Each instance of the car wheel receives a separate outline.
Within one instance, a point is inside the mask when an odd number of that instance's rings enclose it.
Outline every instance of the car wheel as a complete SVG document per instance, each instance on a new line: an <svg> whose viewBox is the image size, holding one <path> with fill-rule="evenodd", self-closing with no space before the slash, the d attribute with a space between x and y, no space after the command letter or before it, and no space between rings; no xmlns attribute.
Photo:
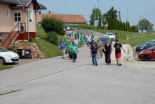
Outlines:
<svg viewBox="0 0 155 104"><path fill-rule="evenodd" d="M5 62L4 58L0 58L0 65L5 64Z"/></svg>
<svg viewBox="0 0 155 104"><path fill-rule="evenodd" d="M144 57L144 61L150 61L151 60L151 56L149 55L145 55Z"/></svg>

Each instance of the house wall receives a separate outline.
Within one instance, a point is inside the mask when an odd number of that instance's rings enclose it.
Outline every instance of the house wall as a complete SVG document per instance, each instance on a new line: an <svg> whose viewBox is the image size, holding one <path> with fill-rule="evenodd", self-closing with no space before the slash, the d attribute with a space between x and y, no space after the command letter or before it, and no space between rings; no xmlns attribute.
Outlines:
<svg viewBox="0 0 155 104"><path fill-rule="evenodd" d="M13 20L14 22L14 18L13 15L14 17L13 12L9 7L9 4L1 3L0 4L0 33L7 33L11 32L12 28L13 29L14 24ZM6 11L7 9L10 10L10 18L7 18L6 15Z"/></svg>

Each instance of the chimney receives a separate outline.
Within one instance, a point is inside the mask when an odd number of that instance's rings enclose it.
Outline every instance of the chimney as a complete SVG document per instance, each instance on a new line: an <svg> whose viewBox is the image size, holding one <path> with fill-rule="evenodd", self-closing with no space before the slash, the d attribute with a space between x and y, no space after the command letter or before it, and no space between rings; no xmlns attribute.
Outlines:
<svg viewBox="0 0 155 104"><path fill-rule="evenodd" d="M51 11L49 11L49 14L51 14Z"/></svg>
<svg viewBox="0 0 155 104"><path fill-rule="evenodd" d="M42 14L40 10L39 13L40 14Z"/></svg>

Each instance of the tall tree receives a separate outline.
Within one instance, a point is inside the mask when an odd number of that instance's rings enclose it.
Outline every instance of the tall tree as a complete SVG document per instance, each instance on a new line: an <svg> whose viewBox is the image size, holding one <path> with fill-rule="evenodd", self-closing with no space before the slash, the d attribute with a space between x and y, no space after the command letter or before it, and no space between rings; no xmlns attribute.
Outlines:
<svg viewBox="0 0 155 104"><path fill-rule="evenodd" d="M117 19L118 15L117 14L117 10L114 9L114 7L110 7L112 8L108 11L106 11L108 12L102 15L104 16L106 21L108 21L109 18L116 19Z"/></svg>
<svg viewBox="0 0 155 104"><path fill-rule="evenodd" d="M153 30L153 24L149 22L150 21L145 18L142 18L144 19L140 20L137 26L140 31L143 32L145 29L148 33L149 32Z"/></svg>
<svg viewBox="0 0 155 104"><path fill-rule="evenodd" d="M97 8L94 8L92 11L92 13L90 17L91 18L90 23L90 25L94 25L94 20L100 20L98 19L102 17L101 12L101 10Z"/></svg>

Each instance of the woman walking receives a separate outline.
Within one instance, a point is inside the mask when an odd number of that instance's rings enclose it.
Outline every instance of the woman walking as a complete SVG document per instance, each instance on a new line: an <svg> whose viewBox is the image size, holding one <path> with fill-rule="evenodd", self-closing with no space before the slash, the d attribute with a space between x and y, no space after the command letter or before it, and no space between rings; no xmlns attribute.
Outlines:
<svg viewBox="0 0 155 104"><path fill-rule="evenodd" d="M108 39L104 47L105 49L105 63L110 65L111 63L111 56L112 48L109 42L109 41Z"/></svg>
<svg viewBox="0 0 155 104"><path fill-rule="evenodd" d="M69 41L69 43L67 47L67 49L69 52L69 57L71 61L72 58L72 51L71 50L73 46L71 41Z"/></svg>
<svg viewBox="0 0 155 104"><path fill-rule="evenodd" d="M73 43L73 47L71 48L72 54L73 63L76 62L77 57L77 53L78 51L79 53L78 48L75 43Z"/></svg>

